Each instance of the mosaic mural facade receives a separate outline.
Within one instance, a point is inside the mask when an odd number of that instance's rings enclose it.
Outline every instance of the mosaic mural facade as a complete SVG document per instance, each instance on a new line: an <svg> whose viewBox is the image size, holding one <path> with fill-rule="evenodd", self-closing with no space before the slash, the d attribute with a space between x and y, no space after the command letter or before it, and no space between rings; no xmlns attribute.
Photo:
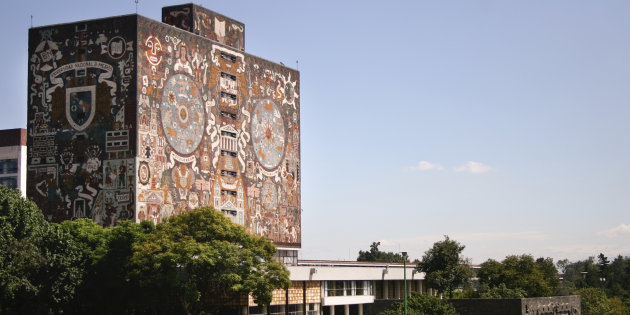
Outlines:
<svg viewBox="0 0 630 315"><path fill-rule="evenodd" d="M299 247L301 238L300 194L299 73L216 41L139 16L133 15L77 24L59 25L31 29L29 37L29 157L28 196L39 204L50 221L89 217L104 225L112 225L124 219L161 221L165 218L197 207L210 205L254 234L263 235L281 246Z"/></svg>
<svg viewBox="0 0 630 315"><path fill-rule="evenodd" d="M28 110L28 151L27 196L39 205L47 219L57 221L76 218L89 217L104 225L112 225L122 219L133 219L135 212L135 107L136 32L135 17L128 16L119 18L29 29Z"/></svg>
<svg viewBox="0 0 630 315"><path fill-rule="evenodd" d="M162 8L162 22L196 34L228 46L243 51L244 49L244 34L245 24L194 4L179 5L166 7Z"/></svg>

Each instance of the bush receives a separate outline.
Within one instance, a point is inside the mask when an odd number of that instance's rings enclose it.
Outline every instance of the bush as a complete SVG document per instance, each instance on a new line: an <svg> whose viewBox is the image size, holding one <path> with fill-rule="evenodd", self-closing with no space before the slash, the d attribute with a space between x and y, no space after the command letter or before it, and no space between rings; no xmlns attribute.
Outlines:
<svg viewBox="0 0 630 315"><path fill-rule="evenodd" d="M454 307L445 300L436 297L413 292L411 298L408 298L408 315L455 315L457 314ZM397 315L404 314L404 303L395 303L391 308L381 313L381 315Z"/></svg>

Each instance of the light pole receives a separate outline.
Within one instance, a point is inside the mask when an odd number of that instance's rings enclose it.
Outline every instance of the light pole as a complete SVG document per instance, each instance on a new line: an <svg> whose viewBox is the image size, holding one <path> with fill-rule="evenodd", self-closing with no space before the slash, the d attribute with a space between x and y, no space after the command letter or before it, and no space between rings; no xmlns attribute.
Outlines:
<svg viewBox="0 0 630 315"><path fill-rule="evenodd" d="M406 272L406 268L407 252L402 252L403 260L404 280L404 315L407 315L407 291Z"/></svg>

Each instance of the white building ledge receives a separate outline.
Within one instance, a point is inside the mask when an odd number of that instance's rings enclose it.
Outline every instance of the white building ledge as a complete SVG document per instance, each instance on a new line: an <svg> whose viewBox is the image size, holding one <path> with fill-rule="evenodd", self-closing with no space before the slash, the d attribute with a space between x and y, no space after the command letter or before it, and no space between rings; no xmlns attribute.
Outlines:
<svg viewBox="0 0 630 315"><path fill-rule="evenodd" d="M367 296L338 296L322 297L322 306L341 305L363 304L374 303L374 296L371 295Z"/></svg>

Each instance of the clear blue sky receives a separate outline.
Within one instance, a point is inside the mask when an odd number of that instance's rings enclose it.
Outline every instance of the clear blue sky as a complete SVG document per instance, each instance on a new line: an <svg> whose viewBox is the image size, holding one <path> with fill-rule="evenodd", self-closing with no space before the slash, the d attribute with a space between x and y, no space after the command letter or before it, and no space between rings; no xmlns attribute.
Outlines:
<svg viewBox="0 0 630 315"><path fill-rule="evenodd" d="M303 249L301 259L355 259L359 249L368 249L372 241L382 241L381 250L405 251L417 258L445 233L467 246L464 253L476 263L521 253L574 260L603 253L610 257L630 254L630 1L496 1L277 1L238 1L197 1L200 5L246 23L246 52L294 67L298 59L301 76ZM0 52L0 62L3 69L1 129L26 127L27 33L32 15L35 26L135 13L135 1L13 1L0 22L5 45ZM159 21L162 6L182 3L169 1L139 1L138 13Z"/></svg>

